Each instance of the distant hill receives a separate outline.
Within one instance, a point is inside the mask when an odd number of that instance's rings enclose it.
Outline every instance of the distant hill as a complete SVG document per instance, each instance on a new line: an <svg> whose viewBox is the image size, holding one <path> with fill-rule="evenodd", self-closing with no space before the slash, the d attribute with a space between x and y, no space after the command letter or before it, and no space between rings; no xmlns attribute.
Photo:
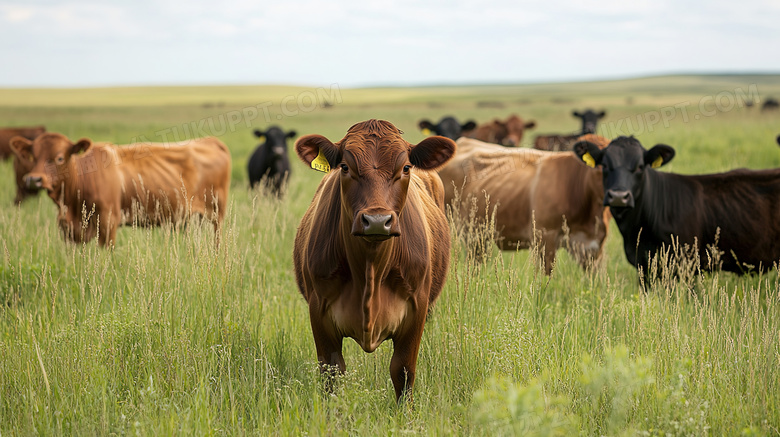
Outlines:
<svg viewBox="0 0 780 437"><path fill-rule="evenodd" d="M519 98L532 100L536 98L579 99L592 96L611 97L661 96L680 95L686 96L715 95L720 92L733 92L738 88L747 93L749 89L756 90L761 99L771 95L780 96L780 74L699 74L658 76L600 81L529 84L498 84L446 85L402 87L341 88L336 84L321 87L311 86L267 85L191 86L151 86L96 88L44 88L38 89L0 88L0 106L72 107L99 106L166 106L197 105L205 107L256 105L266 102L278 104L286 99L305 99L307 95L341 97L346 105L422 102L431 101L466 101L482 99L493 101L515 101Z"/></svg>

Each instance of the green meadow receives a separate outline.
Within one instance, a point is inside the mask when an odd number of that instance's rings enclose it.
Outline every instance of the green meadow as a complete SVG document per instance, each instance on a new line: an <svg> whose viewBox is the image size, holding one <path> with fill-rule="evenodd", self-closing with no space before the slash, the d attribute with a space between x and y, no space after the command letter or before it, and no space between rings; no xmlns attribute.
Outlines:
<svg viewBox="0 0 780 437"><path fill-rule="evenodd" d="M392 121L412 144L424 138L416 122L449 115L481 122L515 113L538 124L522 140L527 147L539 133L571 133L580 128L570 111L589 107L608 111L599 132L605 136L634 135L648 148L659 142L673 146L678 154L663 170L686 174L780 167L780 111L761 113L760 101L780 94L780 76L663 76L591 83L366 88L267 86L163 87L71 89L0 89L0 126L44 124L48 131L120 144L218 135L233 154L232 184L222 243L217 250L210 225L193 222L184 229L120 227L114 250L63 242L56 225L56 206L44 193L16 207L12 162L0 163L0 378L0 435L641 435L780 435L780 277L775 269L742 277L726 272L670 274L642 283L624 257L622 238L613 222L600 266L586 273L561 249L552 276L541 275L536 257L527 251L491 253L478 263L454 230L448 281L427 322L419 357L413 403L396 404L389 372L392 341L367 355L351 340L344 341L347 369L331 394L323 391L305 302L298 292L292 268L292 246L296 229L322 175L303 166L290 148L293 172L286 196L281 200L248 189L246 163L257 142L251 131L275 124L302 134L320 133L337 142L353 123L374 117ZM746 98L759 101L752 109L743 104Z"/></svg>

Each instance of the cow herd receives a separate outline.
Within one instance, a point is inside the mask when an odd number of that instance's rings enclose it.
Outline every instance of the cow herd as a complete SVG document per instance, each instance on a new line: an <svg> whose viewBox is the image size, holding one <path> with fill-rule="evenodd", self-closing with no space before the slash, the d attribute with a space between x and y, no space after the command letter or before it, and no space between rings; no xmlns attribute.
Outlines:
<svg viewBox="0 0 780 437"><path fill-rule="evenodd" d="M308 308L318 359L322 373L345 372L342 339L352 338L368 353L389 338L394 344L390 373L397 400L408 394L414 384L418 352L428 312L440 294L448 274L451 234L446 211L467 216L471 207L483 212L494 208L495 243L504 251L536 246L546 275L554 271L556 250L564 247L585 270L599 261L612 216L623 238L626 258L635 267L647 273L652 259L672 244L689 244L703 261L716 249L720 255L718 268L738 273L771 268L780 258L780 169L754 171L740 168L726 173L690 176L656 171L675 157L675 149L662 143L647 149L634 137L618 137L611 141L595 134L597 123L606 113L587 110L571 114L582 121L581 130L573 134L536 136L533 149L520 147L524 131L537 125L516 115L479 125L444 116L437 124L425 119L417 125L428 137L415 145L405 140L401 131L390 122L374 119L352 125L338 143L316 133L302 136L295 143L294 152L307 167L325 173L298 228L293 249L295 279ZM0 151L4 159L13 154L17 188L16 203L43 189L58 207L57 224L67 240L84 243L96 238L101 246L114 246L118 225L151 226L167 223L181 224L194 215L214 224L217 245L226 210L231 173L231 154L226 145L214 136L177 143L143 143L120 146L83 139L74 142L64 135L35 128L0 129ZM287 144L298 133L275 126L253 132L261 143L248 159L249 187L261 186L274 196L281 197L291 172Z"/></svg>

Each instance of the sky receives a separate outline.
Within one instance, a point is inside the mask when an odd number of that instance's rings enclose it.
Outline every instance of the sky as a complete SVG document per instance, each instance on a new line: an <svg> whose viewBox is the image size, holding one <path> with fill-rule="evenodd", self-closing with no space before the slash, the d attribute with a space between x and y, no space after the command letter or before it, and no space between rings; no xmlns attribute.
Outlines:
<svg viewBox="0 0 780 437"><path fill-rule="evenodd" d="M255 84L329 85L343 86L518 83L593 80L680 73L780 73L780 0L709 0L612 0L583 2L579 0L505 1L421 0L381 1L251 0L210 1L138 0L80 0L76 1L0 0L0 87L69 87L135 85L206 85Z"/></svg>

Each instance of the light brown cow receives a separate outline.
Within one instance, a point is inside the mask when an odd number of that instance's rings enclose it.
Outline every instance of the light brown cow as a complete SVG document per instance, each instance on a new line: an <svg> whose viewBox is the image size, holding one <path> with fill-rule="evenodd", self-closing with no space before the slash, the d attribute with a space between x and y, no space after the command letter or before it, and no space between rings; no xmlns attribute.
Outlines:
<svg viewBox="0 0 780 437"><path fill-rule="evenodd" d="M225 213L230 179L231 157L225 144L213 137L178 143L136 144L122 147L95 143L88 139L82 139L74 144L62 134L46 133L32 142L22 137L12 138L11 147L21 160L33 161L33 168L24 178L25 187L32 189L44 189L59 208L58 223L66 238L75 242L87 242L97 236L101 246L112 246L115 241L117 226L126 224L157 225L185 220L190 214L199 214L213 222L218 243L220 225Z"/></svg>
<svg viewBox="0 0 780 437"><path fill-rule="evenodd" d="M473 130L462 133L464 137L472 138L489 143L498 144L509 147L515 147L520 145L525 130L534 128L536 125L535 121L526 122L514 114L504 121L496 119L490 122L481 124Z"/></svg>
<svg viewBox="0 0 780 437"><path fill-rule="evenodd" d="M530 247L536 241L544 258L544 267L547 274L551 273L558 247L566 247L585 269L599 259L607 232L609 216L603 207L602 171L584 166L572 152L548 152L522 148L507 148L461 137L457 142L458 154L439 172L445 187L445 203L451 204L458 189L461 203L456 206L461 217L468 217L471 202L465 199L476 198L479 212L487 211L485 194L489 195L491 208L497 205L495 221L497 236L496 242L503 251ZM567 245L564 222L568 228L569 241ZM608 144L607 139L600 139L601 144Z"/></svg>
<svg viewBox="0 0 780 437"><path fill-rule="evenodd" d="M443 288L449 263L450 233L443 209L443 185L434 170L447 162L455 152L455 143L448 138L433 136L414 146L403 139L399 130L388 121L368 120L351 127L344 138L335 144L321 135L307 135L296 141L296 153L306 164L327 172L299 226L295 241L294 262L297 284L309 307L309 314L320 367L324 373L336 369L343 373L346 367L342 353L342 340L346 337L352 338L367 352L372 352L387 338L395 343L390 372L398 401L406 392L410 395L415 379L417 358L426 316Z"/></svg>

